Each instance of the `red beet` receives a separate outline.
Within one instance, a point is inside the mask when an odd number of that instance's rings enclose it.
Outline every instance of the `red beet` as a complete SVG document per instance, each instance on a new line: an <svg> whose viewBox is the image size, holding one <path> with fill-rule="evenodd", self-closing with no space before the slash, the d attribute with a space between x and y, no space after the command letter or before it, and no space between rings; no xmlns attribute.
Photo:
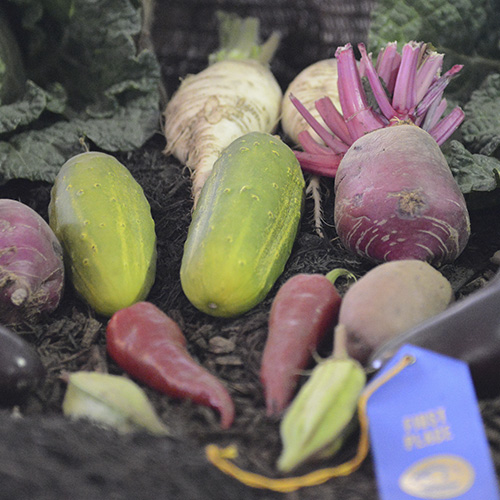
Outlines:
<svg viewBox="0 0 500 500"><path fill-rule="evenodd" d="M376 262L405 259L420 259L437 266L455 260L467 243L470 234L469 217L464 198L439 148L460 125L465 115L459 106L443 117L448 104L443 96L446 85L461 71L462 65L456 65L441 75L443 56L424 43L410 42L403 46L402 54L398 54L396 43L390 43L380 51L374 62L362 43L358 47L362 56L358 65L350 43L337 49L339 99L342 110L342 115L326 97L315 103L326 127L319 123L297 99L292 99L298 110L325 143L325 147L319 147L306 130L298 137L304 150L296 153L303 169L317 174L335 177L335 225L341 241L351 250ZM367 78L377 105L372 106L362 84L362 77Z"/></svg>
<svg viewBox="0 0 500 500"><path fill-rule="evenodd" d="M374 261L385 261L407 259L419 259L438 266L446 262L453 262L466 246L470 232L469 216L464 198L436 141L425 131L415 125L399 125L373 131L358 139L342 159L335 180L335 224L340 239L347 248Z"/></svg>

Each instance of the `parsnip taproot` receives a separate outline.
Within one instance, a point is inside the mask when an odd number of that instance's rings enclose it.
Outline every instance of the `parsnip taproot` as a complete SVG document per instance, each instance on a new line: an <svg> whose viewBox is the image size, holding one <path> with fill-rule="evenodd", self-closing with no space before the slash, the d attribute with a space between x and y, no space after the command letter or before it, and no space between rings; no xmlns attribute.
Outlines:
<svg viewBox="0 0 500 500"><path fill-rule="evenodd" d="M320 123L324 124L320 114L316 107L315 103L327 95L339 108L340 106L337 83L337 61L334 57L329 59L323 59L312 64L301 71L292 81L287 88L283 97L281 123L283 130L289 139L295 144L299 144L299 136L304 130L308 130L316 141L321 142L321 139L307 122L294 105L290 97L292 95L302 103Z"/></svg>
<svg viewBox="0 0 500 500"><path fill-rule="evenodd" d="M322 126L326 126L322 119L320 111L327 105L332 102L338 107L340 106L337 82L338 73L337 68L337 61L334 57L318 61L303 69L290 83L284 94L282 104L281 125L289 140L294 144L308 144L317 152L321 152L324 146L324 142L293 104L292 98L301 102L305 108ZM316 232L323 237L322 220L322 212L319 175L312 175L308 182L306 193L314 199L314 217Z"/></svg>
<svg viewBox="0 0 500 500"><path fill-rule="evenodd" d="M290 254L298 229L303 204L304 180L299 164L290 148L279 138L263 132L251 132L233 141L222 153L204 187L193 215L184 249L180 273L182 288L192 304L205 313L215 316L232 317L248 311L265 297L283 270Z"/></svg>
<svg viewBox="0 0 500 500"><path fill-rule="evenodd" d="M269 63L278 45L279 37L273 34L263 46L258 43L259 21L255 18L242 19L234 14L219 13L221 49L210 56L210 65L199 73L185 77L180 86L171 98L166 107L164 132L167 142L165 153L173 155L192 171L192 189L195 205L203 186L222 150L239 137L251 131L272 132L278 124L281 108L282 90L269 68Z"/></svg>

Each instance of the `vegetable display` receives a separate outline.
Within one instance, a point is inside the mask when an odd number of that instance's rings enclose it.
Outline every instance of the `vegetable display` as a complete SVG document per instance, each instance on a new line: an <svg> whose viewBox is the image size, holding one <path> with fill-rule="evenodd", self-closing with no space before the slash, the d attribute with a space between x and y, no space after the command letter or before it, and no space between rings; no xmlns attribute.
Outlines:
<svg viewBox="0 0 500 500"><path fill-rule="evenodd" d="M49 219L50 225L61 242L64 250L64 256L69 276L76 290L97 313L110 316L118 310L146 298L155 279L156 261L156 244L155 225L151 215L150 206L140 186L125 166L108 154L96 152L86 152L71 158L62 167L52 188L49 209Z"/></svg>
<svg viewBox="0 0 500 500"><path fill-rule="evenodd" d="M259 22L257 18L241 19L233 14L220 13L220 36L221 46L218 52L211 55L209 66L198 74L187 76L166 106L164 131L167 142L166 153L172 154L192 171L192 192L196 204L202 188L222 150L240 136L253 131L272 132L278 125L281 107L282 91L268 65L278 45L279 37L273 34L263 46L258 44Z"/></svg>
<svg viewBox="0 0 500 500"><path fill-rule="evenodd" d="M225 429L230 427L234 419L235 408L228 391L218 379L193 359L187 350L185 338L177 323L150 302L140 302L115 313L108 323L106 331L107 352L129 375L163 393L176 398L187 398L199 404L209 406L217 410L221 416L221 427Z"/></svg>
<svg viewBox="0 0 500 500"><path fill-rule="evenodd" d="M452 288L448 280L428 263L418 260L399 260L380 264L369 271L347 289L343 297L339 313L338 324L346 328L346 346L348 354L362 363L366 363L370 354L386 341L399 335L418 324L446 309L453 298Z"/></svg>
<svg viewBox="0 0 500 500"><path fill-rule="evenodd" d="M294 393L302 370L306 368L321 341L329 332L333 332L333 327L337 319L342 298L333 284L340 272L335 270L326 275L301 273L293 276L281 286L272 302L268 324L268 333L261 361L260 378L264 390L268 415L280 415L288 405Z"/></svg>
<svg viewBox="0 0 500 500"><path fill-rule="evenodd" d="M267 294L282 272L291 252L300 221L303 202L304 180L299 164L291 149L277 137L261 132L251 132L235 140L223 151L203 189L198 203L194 211L185 244L180 273L181 284L185 294L192 304L201 311L214 316L230 317L242 314L258 304Z"/></svg>
<svg viewBox="0 0 500 500"><path fill-rule="evenodd" d="M63 253L60 243L46 221L35 211L23 203L9 199L0 199L0 321L5 324L15 324L38 317L42 313L50 313L58 307L63 292L64 282L64 274Z"/></svg>
<svg viewBox="0 0 500 500"><path fill-rule="evenodd" d="M30 393L37 388L45 377L45 369L39 355L30 343L23 339L21 335L16 333L3 325L0 325L0 403L6 404L18 403Z"/></svg>
<svg viewBox="0 0 500 500"><path fill-rule="evenodd" d="M380 51L375 67L362 44L358 45L362 56L359 70L352 45L337 48L339 94L342 114L328 98L323 99L320 114L333 134L320 124L297 99L292 98L298 109L325 143L327 148L318 148L307 131L302 132L299 139L305 151L296 153L303 168L317 174L335 176L335 223L340 239L347 248L376 262L398 259L418 258L438 265L455 260L467 244L470 233L469 216L465 200L439 148L457 128L463 119L463 112L458 106L442 119L447 102L441 97L450 79L460 71L461 66L455 66L441 76L442 56L432 51L423 43L410 42L405 45L400 56L393 42ZM377 104L376 110L371 107L362 85L361 74L367 78Z"/></svg>
<svg viewBox="0 0 500 500"><path fill-rule="evenodd" d="M193 20L198 5L148 0L7 0L0 8L0 184L10 206L5 216L0 202L0 405L27 416L48 411L110 427L111 434L80 421L69 424L72 430L113 439L127 451L142 446L150 456L181 451L195 468L215 466L246 486L284 493L312 486L310 497L340 497L349 490L369 499L375 495L371 465L357 470L367 457L379 465L375 447L370 458L370 435L378 426L367 400L379 385L366 383L405 342L465 360L469 364L479 398L499 397L500 274L484 289L455 303L489 280L499 263L500 229L489 225L500 208L499 126L500 64L473 93L468 61L489 57L480 48L499 43L498 29L472 48L470 59L460 60L463 44L444 51L442 25L426 18L429 37L416 22L392 30L399 42L338 47L334 57L306 66L309 36L318 39L308 3L303 13L288 5L284 16L273 6L262 33L270 34L278 17L299 17L300 23L276 25L293 47L278 47L278 34L259 42L259 19L222 13ZM463 27L478 27L491 10L467 9L467 0L454 8L449 0L431 0L399 10L404 0L379 0L406 20L412 10L454 13L475 12ZM220 50L210 56L208 67L196 75L188 72L204 65L217 19L220 25ZM354 39L332 30L312 54L324 54L339 39ZM175 92L158 99L159 73L153 50L162 60L161 74ZM480 400L480 413L493 421L498 408ZM405 408L405 419L433 418L429 404L422 415ZM179 489L186 481L172 470L167 488ZM217 471L211 471L215 496L226 487ZM38 210L30 224L16 221L33 215L17 198ZM101 469L91 488L107 489ZM153 436L117 436L115 432L151 432ZM191 41L203 32L208 42L197 48ZM402 363L379 384L399 376ZM355 284L339 282L338 276L355 276ZM407 429L388 426L396 439ZM60 307L65 276L70 289ZM87 145L95 152L73 155ZM314 202L314 221L305 216ZM493 212L476 209L498 203ZM244 490L230 479L228 489ZM261 8L249 4L245 16ZM195 448L208 444L205 457ZM189 54L173 54L176 45ZM53 40L43 32L53 27ZM337 485L325 484L344 475ZM134 460L120 463L134 469Z"/></svg>

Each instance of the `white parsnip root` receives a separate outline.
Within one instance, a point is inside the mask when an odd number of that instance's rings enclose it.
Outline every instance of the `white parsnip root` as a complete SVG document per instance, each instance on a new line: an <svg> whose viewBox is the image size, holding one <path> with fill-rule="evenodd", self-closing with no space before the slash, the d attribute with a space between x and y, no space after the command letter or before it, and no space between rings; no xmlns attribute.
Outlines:
<svg viewBox="0 0 500 500"><path fill-rule="evenodd" d="M164 131L167 142L165 153L174 155L178 160L189 168L192 174L192 191L195 204L203 186L222 150L240 136L253 131L272 132L278 124L281 110L282 90L268 66L280 38L274 33L264 45L258 45L259 22L256 18L241 19L234 15L219 13L221 24L221 50L210 56L210 65L199 73L187 76L166 106Z"/></svg>
<svg viewBox="0 0 500 500"><path fill-rule="evenodd" d="M298 136L301 131L308 130L317 142L322 142L321 140L302 116L293 104L289 96L292 95L299 99L302 103L319 122L324 123L315 106L315 102L323 97L328 96L334 103L338 107L340 107L338 90L337 85L337 62L335 58L319 60L307 67L298 74L290 84L284 94L282 106L282 124L283 130L288 137L293 143L298 144Z"/></svg>
<svg viewBox="0 0 500 500"><path fill-rule="evenodd" d="M299 144L299 134L307 129L316 142L322 143L321 139L301 115L290 99L291 94L298 99L321 124L323 121L315 105L316 101L326 96L330 98L336 106L340 107L337 83L337 62L335 58L319 60L307 67L298 74L290 84L284 94L282 105L282 115L281 122L283 130L292 143ZM319 176L312 175L308 183L307 192L314 200L314 221L317 234L323 238L321 198Z"/></svg>

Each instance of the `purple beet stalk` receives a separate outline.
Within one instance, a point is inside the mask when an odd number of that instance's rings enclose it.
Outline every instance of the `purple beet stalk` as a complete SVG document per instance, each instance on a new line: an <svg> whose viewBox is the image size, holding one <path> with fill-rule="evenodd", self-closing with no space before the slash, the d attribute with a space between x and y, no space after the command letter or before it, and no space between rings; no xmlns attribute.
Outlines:
<svg viewBox="0 0 500 500"><path fill-rule="evenodd" d="M374 65L363 44L358 45L361 56L359 65L355 58L353 47L349 43L337 49L339 99L342 113L338 110L327 96L314 103L327 128L320 124L294 96L289 96L297 109L325 144L319 146L307 130L298 135L303 151L297 151L296 155L304 170L319 175L334 177L344 154L354 142L368 132L402 123L412 123L426 131L435 139L438 145L442 145L460 125L465 117L459 106L455 108L445 117L446 101L442 95L450 80L458 74L462 66L456 65L442 75L443 55L429 49L426 43L410 42L404 45L401 55L397 51L396 43L390 43L380 51ZM370 106L362 84L363 76L367 78L377 105L376 110Z"/></svg>

